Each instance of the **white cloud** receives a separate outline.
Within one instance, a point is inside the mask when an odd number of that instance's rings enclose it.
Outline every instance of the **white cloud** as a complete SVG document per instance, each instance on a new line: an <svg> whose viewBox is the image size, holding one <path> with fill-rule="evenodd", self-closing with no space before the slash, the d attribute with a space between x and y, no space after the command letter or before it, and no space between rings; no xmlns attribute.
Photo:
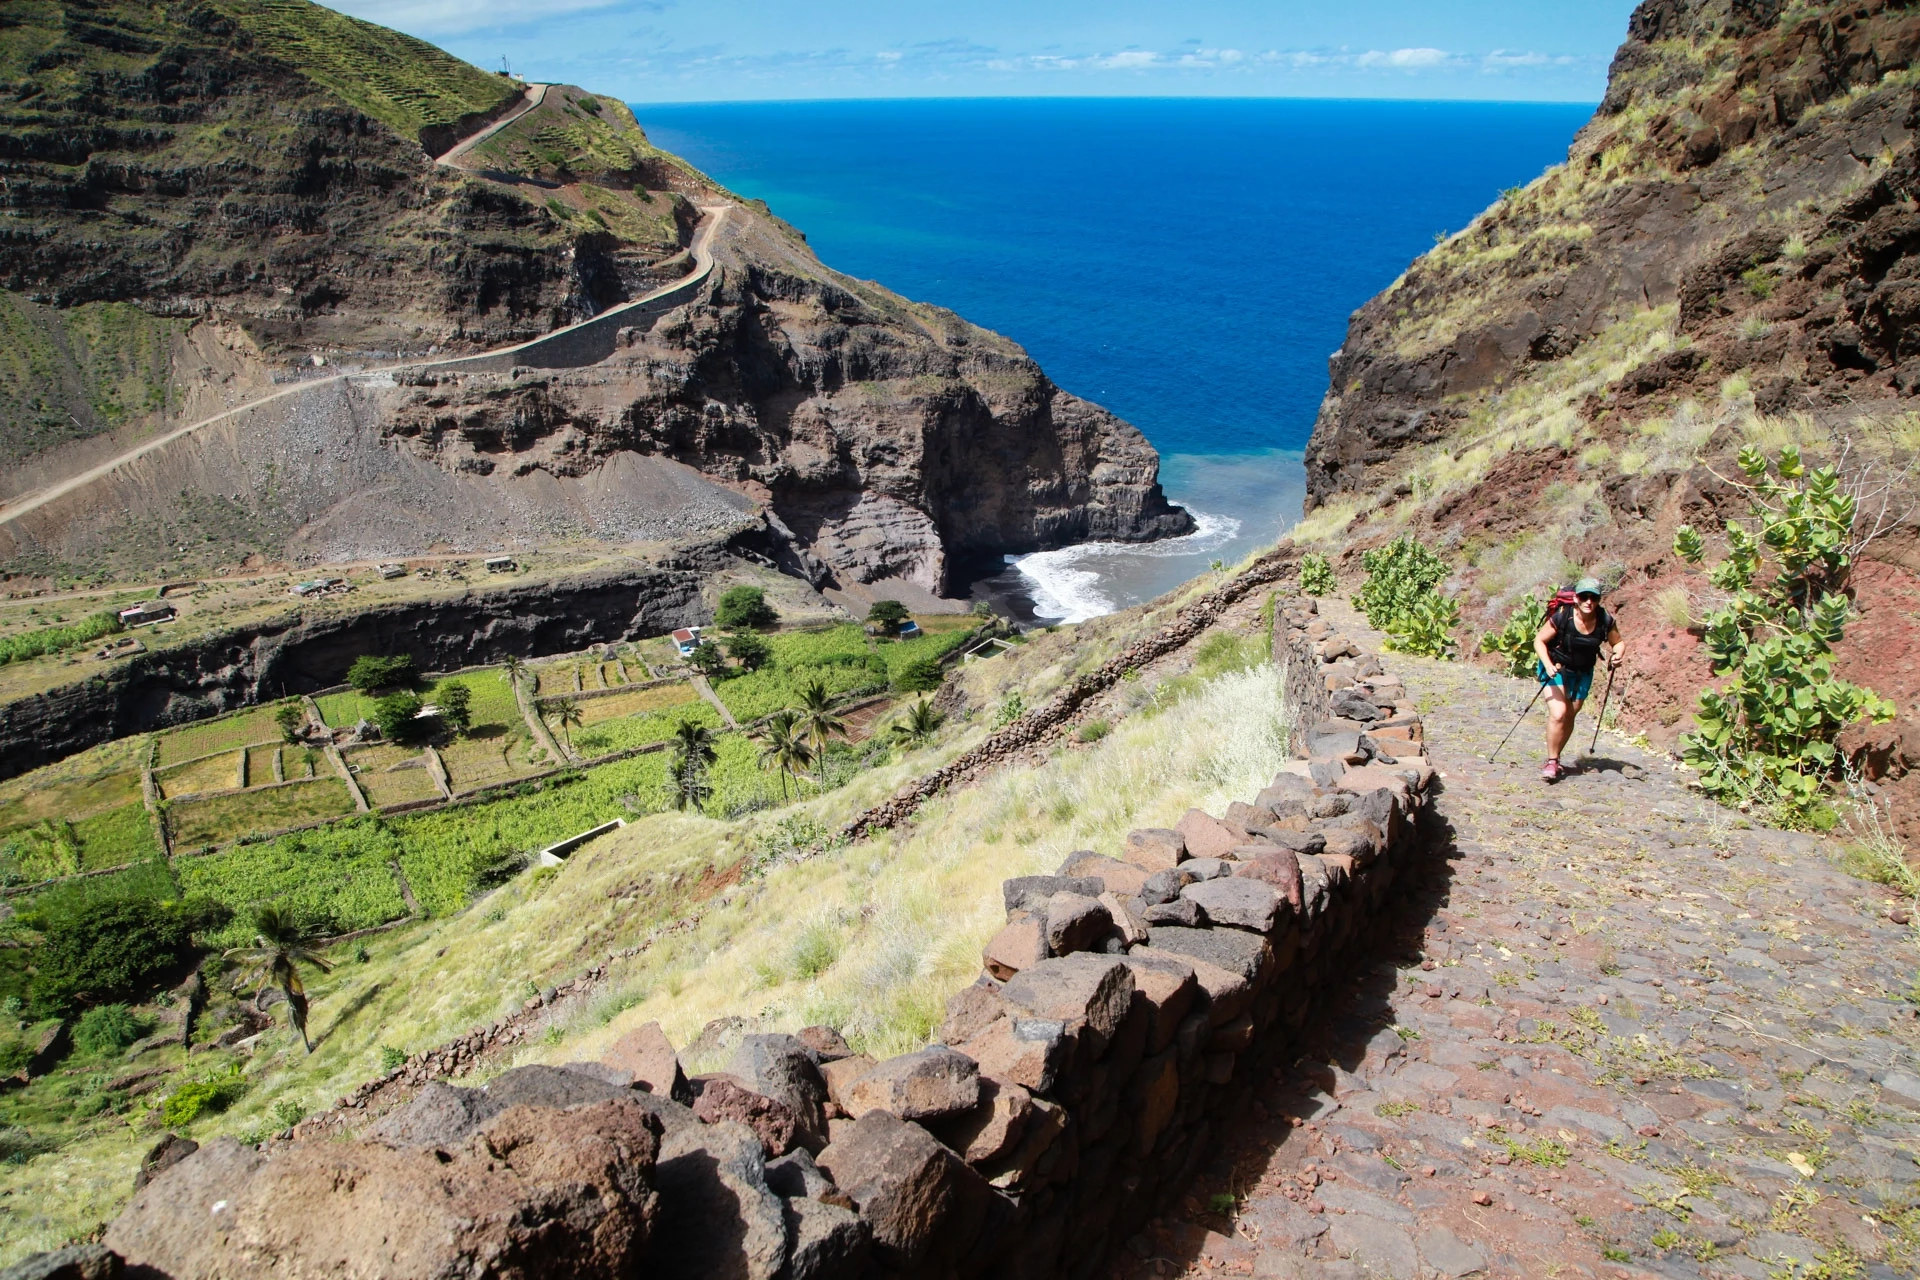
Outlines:
<svg viewBox="0 0 1920 1280"><path fill-rule="evenodd" d="M1454 63L1454 56L1443 50L1422 47L1418 48L1403 48L1386 52L1374 50L1360 54L1354 61L1354 65L1369 68L1385 68L1418 70L1440 68Z"/></svg>

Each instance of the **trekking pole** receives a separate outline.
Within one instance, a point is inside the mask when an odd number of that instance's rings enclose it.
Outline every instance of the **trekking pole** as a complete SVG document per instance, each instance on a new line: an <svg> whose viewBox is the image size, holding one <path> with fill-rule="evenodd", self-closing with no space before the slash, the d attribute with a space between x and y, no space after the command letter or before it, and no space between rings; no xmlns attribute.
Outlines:
<svg viewBox="0 0 1920 1280"><path fill-rule="evenodd" d="M1503 749L1529 713L1547 686L1547 682L1543 680L1539 684L1535 694L1523 711L1521 716L1493 752L1488 757L1489 764L1494 761L1499 751Z"/></svg>
<svg viewBox="0 0 1920 1280"><path fill-rule="evenodd" d="M1617 667L1610 663L1609 670L1609 677L1599 712L1595 719L1595 724L1593 738L1589 754L1594 754L1597 750L1597 741L1604 719L1604 715L1611 692Z"/></svg>

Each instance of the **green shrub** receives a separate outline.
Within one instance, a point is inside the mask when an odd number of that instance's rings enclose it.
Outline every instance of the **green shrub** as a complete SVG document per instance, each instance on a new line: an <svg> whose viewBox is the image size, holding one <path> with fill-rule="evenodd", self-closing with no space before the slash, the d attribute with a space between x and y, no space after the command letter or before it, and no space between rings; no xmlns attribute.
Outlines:
<svg viewBox="0 0 1920 1280"><path fill-rule="evenodd" d="M918 657L911 660L894 672L891 683L895 690L910 692L925 692L940 688L944 678L944 671L939 661L931 657Z"/></svg>
<svg viewBox="0 0 1920 1280"><path fill-rule="evenodd" d="M1515 677L1534 675L1537 659L1533 646L1535 636L1546 619L1546 603L1530 593L1519 602L1501 629L1482 636L1478 652L1499 655L1508 674Z"/></svg>
<svg viewBox="0 0 1920 1280"><path fill-rule="evenodd" d="M773 651L767 640L752 631L743 631L729 637L725 646L728 656L747 672L759 670L773 660Z"/></svg>
<svg viewBox="0 0 1920 1280"><path fill-rule="evenodd" d="M1365 615L1370 625L1384 632L1397 619L1407 616L1421 599L1430 596L1451 571L1445 561L1410 535L1405 535L1386 545L1364 553L1362 563L1368 576L1359 593L1350 602Z"/></svg>
<svg viewBox="0 0 1920 1280"><path fill-rule="evenodd" d="M292 743L297 741L306 720L304 710L296 703L288 702L276 710L274 720L285 742Z"/></svg>
<svg viewBox="0 0 1920 1280"><path fill-rule="evenodd" d="M373 655L361 655L354 660L348 672L347 683L364 694L409 685L415 680L415 662L410 655L384 657Z"/></svg>
<svg viewBox="0 0 1920 1280"><path fill-rule="evenodd" d="M81 1054L95 1056L116 1053L137 1041L145 1034L146 1026L123 1004L115 1003L100 1006L87 1010L76 1024L73 1033L75 1046Z"/></svg>
<svg viewBox="0 0 1920 1280"><path fill-rule="evenodd" d="M901 602L893 600L879 600L870 607L867 617L867 622L877 625L883 634L889 636L897 636L901 625L909 616L909 612Z"/></svg>
<svg viewBox="0 0 1920 1280"><path fill-rule="evenodd" d="M1315 553L1309 553L1302 558L1299 570L1299 583L1301 594L1316 597L1327 595L1336 589L1337 583L1331 566L1326 556Z"/></svg>
<svg viewBox="0 0 1920 1280"><path fill-rule="evenodd" d="M1076 733L1076 738L1079 742L1090 744L1102 740L1110 731L1110 724L1105 719L1095 719L1089 721L1080 727Z"/></svg>
<svg viewBox="0 0 1920 1280"><path fill-rule="evenodd" d="M385 739L392 742L405 742L421 736L425 728L418 716L424 705L418 695L403 691L386 694L374 702L373 718Z"/></svg>
<svg viewBox="0 0 1920 1280"><path fill-rule="evenodd" d="M1025 714L1024 700L1020 691L1014 690L1007 695L995 713L994 724L996 728L1011 724Z"/></svg>
<svg viewBox="0 0 1920 1280"><path fill-rule="evenodd" d="M715 625L724 629L749 629L764 630L773 628L779 621L777 611L767 603L762 588L748 586L736 586L723 593L718 603L715 614Z"/></svg>
<svg viewBox="0 0 1920 1280"><path fill-rule="evenodd" d="M76 623L36 629L0 639L0 665L31 658L90 643L121 630L121 625L115 612L107 611L92 615Z"/></svg>
<svg viewBox="0 0 1920 1280"><path fill-rule="evenodd" d="M244 1092L245 1084L237 1064L229 1070L184 1084L167 1097L162 1108L162 1121L168 1128L185 1127L203 1114L223 1112Z"/></svg>
<svg viewBox="0 0 1920 1280"><path fill-rule="evenodd" d="M391 1072L404 1065L408 1055L402 1050L392 1045L382 1044L378 1049L380 1066L383 1072Z"/></svg>
<svg viewBox="0 0 1920 1280"><path fill-rule="evenodd" d="M726 669L726 658L719 646L712 641L703 639L695 647L688 660L698 671L710 678L720 676Z"/></svg>
<svg viewBox="0 0 1920 1280"><path fill-rule="evenodd" d="M1457 655L1457 642L1450 633L1460 620L1460 605L1451 597L1434 594L1420 599L1408 611L1397 616L1388 626L1385 647L1390 650L1441 659L1451 659Z"/></svg>
<svg viewBox="0 0 1920 1280"><path fill-rule="evenodd" d="M471 708L472 692L468 685L458 680L444 680L437 685L434 692L434 702L440 709L442 721L457 731L463 733L471 726Z"/></svg>
<svg viewBox="0 0 1920 1280"><path fill-rule="evenodd" d="M70 914L45 921L41 945L33 952L36 970L31 987L35 1006L49 1013L62 1013L78 1004L106 1003L144 996L188 958L192 950L189 924L174 908L150 900L124 899L93 902Z"/></svg>
<svg viewBox="0 0 1920 1280"><path fill-rule="evenodd" d="M1443 559L1408 534L1384 546L1367 552L1362 556L1367 579L1351 604L1365 614L1370 625L1388 634L1387 648L1439 658L1451 658L1458 646L1449 633L1459 620L1459 603L1438 593L1438 587L1451 571Z"/></svg>
<svg viewBox="0 0 1920 1280"><path fill-rule="evenodd" d="M1844 593L1851 564L1856 503L1831 465L1806 472L1797 447L1784 447L1776 464L1750 445L1738 454L1751 518L1759 523L1758 536L1733 520L1725 525L1729 556L1709 571L1710 582L1730 599L1704 619L1704 643L1715 675L1732 677L1722 689L1701 692L1693 730L1683 738L1683 760L1698 771L1705 791L1726 803L1759 807L1789 825L1823 825L1830 812L1822 799L1823 785L1840 767L1834 740L1843 729L1862 720L1891 720L1897 707L1872 691L1833 677L1831 649L1843 636L1852 604ZM1676 531L1675 552L1692 565L1704 562L1704 541L1690 526Z"/></svg>

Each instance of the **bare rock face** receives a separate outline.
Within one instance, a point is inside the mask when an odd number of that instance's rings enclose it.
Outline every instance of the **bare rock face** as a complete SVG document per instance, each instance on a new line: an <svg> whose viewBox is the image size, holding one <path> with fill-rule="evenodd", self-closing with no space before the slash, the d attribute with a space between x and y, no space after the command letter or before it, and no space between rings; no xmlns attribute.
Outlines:
<svg viewBox="0 0 1920 1280"><path fill-rule="evenodd" d="M1030 551L1091 539L1137 541L1187 533L1194 525L1159 489L1157 454L1137 430L1106 411L1057 388L1019 346L948 313L915 307L871 284L854 282L827 269L791 234L747 210L735 209L715 246L717 273L699 301L666 317L600 363L578 370L425 376L393 415L388 431L406 449L461 473L580 477L622 452L669 457L762 499L838 585L904 581L934 594L949 590L956 557Z"/></svg>
<svg viewBox="0 0 1920 1280"><path fill-rule="evenodd" d="M363 1275L390 1277L612 1277L630 1275L643 1258L658 1206L652 1180L659 1140L657 1123L643 1107L621 1098L563 1110L513 1106L487 1121L456 1148L390 1147L378 1142L306 1142L268 1155L222 1138L156 1176L108 1229L104 1242L137 1274L279 1278Z"/></svg>

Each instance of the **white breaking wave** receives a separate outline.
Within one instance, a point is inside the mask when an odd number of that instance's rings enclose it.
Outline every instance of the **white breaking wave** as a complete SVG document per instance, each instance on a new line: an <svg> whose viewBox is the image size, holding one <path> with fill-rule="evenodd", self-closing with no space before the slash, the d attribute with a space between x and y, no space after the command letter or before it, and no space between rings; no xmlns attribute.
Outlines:
<svg viewBox="0 0 1920 1280"><path fill-rule="evenodd" d="M1099 570L1100 562L1120 557L1157 558L1204 555L1229 543L1243 524L1237 517L1193 511L1197 530L1186 536L1146 543L1094 542L1009 559L1028 584L1028 591L1036 616L1052 622L1074 624L1115 611L1118 606L1101 588L1105 577Z"/></svg>

